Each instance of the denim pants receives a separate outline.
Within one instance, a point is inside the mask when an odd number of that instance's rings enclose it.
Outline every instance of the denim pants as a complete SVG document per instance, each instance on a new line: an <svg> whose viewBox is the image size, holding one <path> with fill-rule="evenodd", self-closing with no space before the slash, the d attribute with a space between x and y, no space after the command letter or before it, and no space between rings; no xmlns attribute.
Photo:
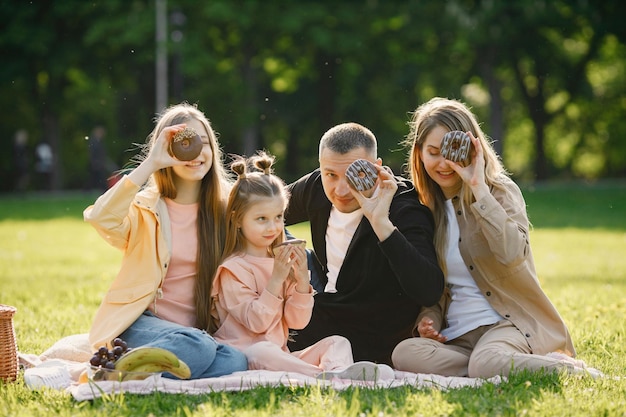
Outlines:
<svg viewBox="0 0 626 417"><path fill-rule="evenodd" d="M184 326L158 318L147 310L127 329L120 336L132 348L143 346L159 347L172 351L191 368L191 379L217 377L239 371L247 371L247 359L242 352L234 348L217 342L214 338L204 331L196 328ZM163 376L173 378L170 374L164 372Z"/></svg>

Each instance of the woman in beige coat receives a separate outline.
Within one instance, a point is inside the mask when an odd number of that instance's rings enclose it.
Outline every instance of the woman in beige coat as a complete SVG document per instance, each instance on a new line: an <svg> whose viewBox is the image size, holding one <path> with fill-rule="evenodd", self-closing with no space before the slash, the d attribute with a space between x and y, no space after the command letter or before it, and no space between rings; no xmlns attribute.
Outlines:
<svg viewBox="0 0 626 417"><path fill-rule="evenodd" d="M446 277L446 289L440 303L422 310L417 320L416 337L400 342L394 350L392 360L396 369L418 373L433 373L451 376L489 377L508 374L514 370L563 370L573 373L600 373L574 358L575 351L568 329L557 311L541 288L536 274L529 238L529 223L524 199L518 186L509 178L496 154L471 111L462 102L440 98L435 98L417 108L412 118L408 140L411 146L409 157L409 172L423 202L433 212L435 220L435 245L440 263ZM443 157L441 151L443 135L452 131L466 132L471 140L470 162L453 162Z"/></svg>

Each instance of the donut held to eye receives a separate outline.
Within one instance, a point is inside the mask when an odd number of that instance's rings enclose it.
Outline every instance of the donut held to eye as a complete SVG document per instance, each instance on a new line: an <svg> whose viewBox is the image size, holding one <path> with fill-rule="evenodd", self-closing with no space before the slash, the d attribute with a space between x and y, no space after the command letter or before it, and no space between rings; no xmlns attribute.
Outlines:
<svg viewBox="0 0 626 417"><path fill-rule="evenodd" d="M185 128L174 135L170 143L170 153L180 161L190 161L196 158L201 153L203 146L202 140L195 130L190 128Z"/></svg>
<svg viewBox="0 0 626 417"><path fill-rule="evenodd" d="M471 139L469 135L461 131L452 131L447 133L443 136L440 148L440 152L443 157L448 160L461 163L463 166L467 166L470 162L471 157L470 153L471 147Z"/></svg>
<svg viewBox="0 0 626 417"><path fill-rule="evenodd" d="M357 159L347 168L345 174L349 184L356 190L362 192L370 189L375 186L378 176L378 172L375 165L371 162L364 159Z"/></svg>

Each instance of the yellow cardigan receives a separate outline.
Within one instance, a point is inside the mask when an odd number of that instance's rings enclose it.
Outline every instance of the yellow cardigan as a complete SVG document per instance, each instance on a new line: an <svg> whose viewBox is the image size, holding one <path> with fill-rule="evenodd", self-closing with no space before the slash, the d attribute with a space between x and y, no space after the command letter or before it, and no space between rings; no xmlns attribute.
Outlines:
<svg viewBox="0 0 626 417"><path fill-rule="evenodd" d="M170 260L172 242L168 212L164 201L156 188L147 188L143 190L125 176L114 186L96 200L94 204L86 208L83 214L85 221L89 222L108 243L124 252L121 267L117 276L110 287L95 315L89 334L89 340L94 350L103 345L110 345L111 341L125 330L141 315L156 298L162 296L161 288Z"/></svg>

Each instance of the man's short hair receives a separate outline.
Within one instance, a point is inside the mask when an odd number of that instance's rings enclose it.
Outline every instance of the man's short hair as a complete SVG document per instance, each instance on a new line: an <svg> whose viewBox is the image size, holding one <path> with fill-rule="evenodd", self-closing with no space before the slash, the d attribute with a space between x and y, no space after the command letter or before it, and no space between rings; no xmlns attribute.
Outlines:
<svg viewBox="0 0 626 417"><path fill-rule="evenodd" d="M326 148L335 153L345 154L355 149L362 148L371 153L374 158L377 154L377 140L373 133L365 127L357 123L350 122L337 125L325 132L320 141L319 148L319 155L321 156L322 150Z"/></svg>

